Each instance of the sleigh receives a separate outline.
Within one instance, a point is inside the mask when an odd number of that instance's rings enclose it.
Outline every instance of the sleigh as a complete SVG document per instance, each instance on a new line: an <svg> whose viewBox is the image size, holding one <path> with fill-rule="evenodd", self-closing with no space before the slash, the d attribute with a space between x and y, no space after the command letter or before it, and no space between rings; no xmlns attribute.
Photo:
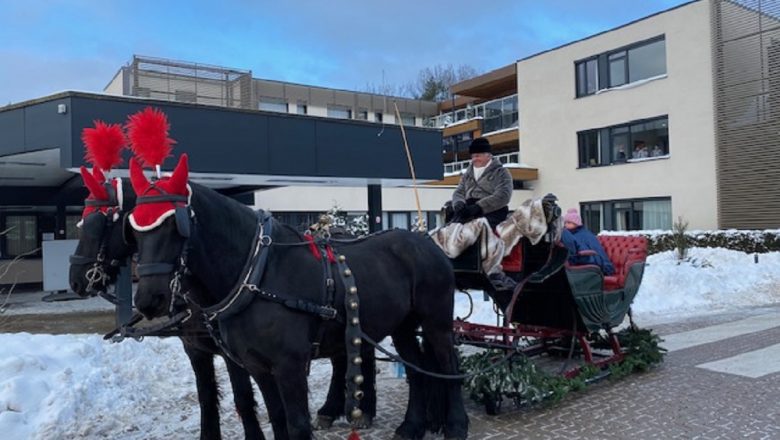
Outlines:
<svg viewBox="0 0 780 440"><path fill-rule="evenodd" d="M506 258L504 268L507 275L518 282L513 290L497 290L482 268L479 242L451 261L456 275L456 285L460 290L474 289L484 291L493 301L503 324L494 326L474 323L459 318L453 322L458 343L486 348L500 348L534 358L547 357L568 358L564 364L572 367L560 370L567 379L577 376L586 368L606 371L606 367L621 362L626 354L614 331L630 313L630 307L641 283L647 251L646 238L633 236L602 236L598 237L615 269L613 275L604 275L599 267L594 265L569 265L567 249L555 239L560 222L550 221L548 232L538 244L534 245L523 237L511 253L519 258ZM484 402L490 414L495 408L495 402Z"/></svg>

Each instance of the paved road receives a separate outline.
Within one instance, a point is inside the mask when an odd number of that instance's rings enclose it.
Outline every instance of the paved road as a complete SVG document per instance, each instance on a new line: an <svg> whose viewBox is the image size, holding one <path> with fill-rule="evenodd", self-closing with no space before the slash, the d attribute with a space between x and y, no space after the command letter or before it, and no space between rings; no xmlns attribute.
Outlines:
<svg viewBox="0 0 780 440"><path fill-rule="evenodd" d="M471 419L470 439L549 439L553 440L616 439L626 440L663 439L780 439L780 313L780 306L656 326L656 331L676 344L661 367L649 373L634 375L618 381L605 381L573 395L551 408L523 409L505 409L499 416L486 416L482 407L470 401L467 408ZM392 429L401 422L407 391L397 380L386 378L379 382L380 407L376 427L361 433L363 439L388 439L392 437ZM318 434L321 439L344 439L349 432L345 427ZM429 434L426 439L441 438Z"/></svg>
<svg viewBox="0 0 780 440"><path fill-rule="evenodd" d="M780 439L780 305L653 326L667 341L670 351L664 364L650 373L635 375L619 381L605 381L573 395L552 408L514 409L508 403L499 416L487 416L482 406L469 401L467 408L471 420L470 439L485 439ZM26 331L41 333L82 333L103 332L112 327L113 317L110 313L93 311L54 315L0 315L0 332ZM389 374L390 365L383 364L384 373L378 378L379 408L374 428L360 432L363 440L392 438L393 429L400 423L405 409L407 388L405 382ZM350 431L343 422L330 430L317 433L317 438L344 440ZM442 437L429 434L426 439Z"/></svg>

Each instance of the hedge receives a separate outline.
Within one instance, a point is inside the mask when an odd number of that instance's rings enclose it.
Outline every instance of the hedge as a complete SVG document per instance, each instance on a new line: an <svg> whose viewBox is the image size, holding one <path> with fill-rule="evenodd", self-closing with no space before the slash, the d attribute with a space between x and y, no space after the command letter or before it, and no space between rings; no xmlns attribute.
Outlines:
<svg viewBox="0 0 780 440"><path fill-rule="evenodd" d="M764 253L776 251L780 251L780 230L717 230L713 231L687 231L685 235L690 247L722 248L749 253ZM673 231L658 231L604 231L599 235L642 235L648 239L648 249L650 254L673 250L676 246Z"/></svg>

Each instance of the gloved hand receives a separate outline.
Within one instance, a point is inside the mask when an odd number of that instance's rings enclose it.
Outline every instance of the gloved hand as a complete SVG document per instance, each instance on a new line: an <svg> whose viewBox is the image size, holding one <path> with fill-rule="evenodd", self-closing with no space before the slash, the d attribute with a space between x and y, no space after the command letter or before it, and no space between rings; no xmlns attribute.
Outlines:
<svg viewBox="0 0 780 440"><path fill-rule="evenodd" d="M454 213L458 214L466 205L464 202L460 201L458 201L452 205L453 211Z"/></svg>
<svg viewBox="0 0 780 440"><path fill-rule="evenodd" d="M483 213L482 208L477 204L475 204L466 206L458 212L453 220L460 223L466 223L476 218L481 216Z"/></svg>

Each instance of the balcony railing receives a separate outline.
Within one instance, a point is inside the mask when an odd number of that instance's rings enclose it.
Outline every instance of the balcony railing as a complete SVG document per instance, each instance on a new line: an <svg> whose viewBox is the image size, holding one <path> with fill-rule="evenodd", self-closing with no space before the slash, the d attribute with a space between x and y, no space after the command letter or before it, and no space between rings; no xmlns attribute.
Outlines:
<svg viewBox="0 0 780 440"><path fill-rule="evenodd" d="M518 127L519 116L517 94L478 104L426 119L424 122L425 127L443 128L450 126L459 122L479 118L483 119L482 132L487 133L505 129Z"/></svg>
<svg viewBox="0 0 780 440"><path fill-rule="evenodd" d="M450 175L463 173L467 169L470 164L470 160L466 160L464 161L460 161L448 163L444 164L444 172L445 176ZM520 164L519 155L518 151L513 153L508 153L494 156L503 164Z"/></svg>

